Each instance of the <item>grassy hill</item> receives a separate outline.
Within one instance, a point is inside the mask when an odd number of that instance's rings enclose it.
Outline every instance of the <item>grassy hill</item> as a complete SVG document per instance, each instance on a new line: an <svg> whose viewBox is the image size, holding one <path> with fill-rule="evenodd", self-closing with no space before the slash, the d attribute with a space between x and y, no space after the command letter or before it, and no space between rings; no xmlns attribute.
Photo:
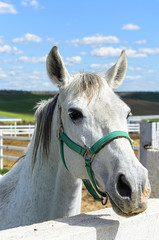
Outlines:
<svg viewBox="0 0 159 240"><path fill-rule="evenodd" d="M44 99L48 99L53 97L56 94L54 93L49 93L41 92L43 93L37 92L38 93L34 92L18 91L0 91L0 111L12 112L17 113L21 113L34 114L35 111L35 107L38 102Z"/></svg>
<svg viewBox="0 0 159 240"><path fill-rule="evenodd" d="M38 92L16 91L0 91L0 116L3 112L4 114L4 115L9 117L10 116L5 114L9 113L11 113L16 115L16 117L24 116L25 119L25 114L32 116L34 116L33 115L35 111L35 107L38 102L44 99L48 99L53 97L56 93L57 92ZM132 110L133 115L159 115L159 92L118 92L117 94L129 105Z"/></svg>
<svg viewBox="0 0 159 240"><path fill-rule="evenodd" d="M25 121L30 122L34 122L35 120L34 116L36 104L42 100L46 100L53 97L55 94L55 92L37 92L17 91L0 91L0 116L2 116L12 118L20 118Z"/></svg>
<svg viewBox="0 0 159 240"><path fill-rule="evenodd" d="M159 92L119 92L119 95L124 99L135 99L147 101L152 102L159 102Z"/></svg>
<svg viewBox="0 0 159 240"><path fill-rule="evenodd" d="M119 92L118 94L123 100L125 102L128 104L132 111L133 115L159 115L159 92Z"/></svg>

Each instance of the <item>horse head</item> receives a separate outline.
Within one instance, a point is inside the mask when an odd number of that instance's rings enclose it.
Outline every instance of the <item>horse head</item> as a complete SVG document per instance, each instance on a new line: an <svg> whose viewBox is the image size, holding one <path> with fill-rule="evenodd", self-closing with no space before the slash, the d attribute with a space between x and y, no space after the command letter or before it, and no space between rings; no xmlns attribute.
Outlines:
<svg viewBox="0 0 159 240"><path fill-rule="evenodd" d="M113 132L124 132L126 136L128 131L127 126L127 120L131 112L130 108L115 94L113 90L119 87L123 81L127 67L127 61L125 51L122 51L121 55L117 63L104 74L94 74L81 72L73 76L70 76L60 55L57 47L53 47L47 58L47 71L50 78L55 85L59 87L58 108L58 129L62 129L68 138L83 149L89 149L97 142L105 136ZM125 216L130 216L144 211L147 207L147 202L150 192L150 188L147 170L141 164L135 156L130 140L126 137L122 137L118 136L111 139L107 144L103 144L99 151L91 158L91 169L94 181L98 189L103 193L107 193L110 199L113 209L119 214ZM89 179L89 175L84 162L83 156L74 151L65 143L63 147L64 160L68 170L74 177L84 179Z"/></svg>

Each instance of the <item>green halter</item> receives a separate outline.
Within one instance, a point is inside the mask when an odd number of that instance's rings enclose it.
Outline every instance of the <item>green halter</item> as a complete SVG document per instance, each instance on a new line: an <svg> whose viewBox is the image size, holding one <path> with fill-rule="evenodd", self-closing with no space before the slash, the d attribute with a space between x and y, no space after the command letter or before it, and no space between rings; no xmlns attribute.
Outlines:
<svg viewBox="0 0 159 240"><path fill-rule="evenodd" d="M97 186L94 179L93 174L92 167L91 169L91 164L94 158L96 153L104 146L113 140L117 138L127 138L130 142L132 146L134 149L132 141L128 133L121 131L116 131L112 132L98 140L98 141L89 148L85 148L79 145L74 142L60 129L59 134L59 138L58 138L60 145L60 152L63 163L66 169L68 170L65 160L64 156L63 143L64 143L71 149L82 156L85 160L85 164L89 177L90 181L86 179L82 181L89 192L94 198L95 200L100 201L101 201L104 206L107 203L108 197L107 193L101 192ZM105 202L104 198L106 198Z"/></svg>

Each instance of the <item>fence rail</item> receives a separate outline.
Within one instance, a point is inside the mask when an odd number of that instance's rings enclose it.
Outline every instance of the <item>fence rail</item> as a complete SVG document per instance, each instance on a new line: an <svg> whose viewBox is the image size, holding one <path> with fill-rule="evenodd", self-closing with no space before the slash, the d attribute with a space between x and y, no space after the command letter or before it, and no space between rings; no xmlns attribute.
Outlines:
<svg viewBox="0 0 159 240"><path fill-rule="evenodd" d="M131 133L140 133L140 124L139 123L135 123L133 124L129 123L128 126L128 132Z"/></svg>
<svg viewBox="0 0 159 240"><path fill-rule="evenodd" d="M32 131L31 132L33 131L35 126L33 125L0 125L0 130L3 130L5 132L18 132L18 135L21 131L22 132L27 130L28 132ZM134 132L139 133L140 131L140 123L128 123L128 132Z"/></svg>
<svg viewBox="0 0 159 240"><path fill-rule="evenodd" d="M0 126L0 169L3 169L3 159L16 160L20 157L11 156L7 156L3 154L3 150L9 150L22 151L26 151L27 149L27 147L15 146L4 145L3 142L4 139L13 140L29 141L31 140L34 129L34 125L4 125ZM128 123L128 132L131 133L138 133L140 132L140 128L139 123L132 123L134 124ZM138 145L133 148L138 151L139 149Z"/></svg>
<svg viewBox="0 0 159 240"><path fill-rule="evenodd" d="M12 128L17 129L34 129L34 125L28 124L30 125L15 125L17 126L13 125L2 125L1 124L0 129L14 129Z"/></svg>
<svg viewBox="0 0 159 240"><path fill-rule="evenodd" d="M34 125L30 125L30 124L28 125L4 125L0 126L0 130L2 130L6 135L10 135L10 136L14 135L15 136L19 135L28 134L30 136L31 136L34 130Z"/></svg>
<svg viewBox="0 0 159 240"><path fill-rule="evenodd" d="M3 140L16 140L25 141L29 141L31 140L34 129L34 126L30 125L18 126L19 125L14 126L6 125L8 126L0 126L0 169L3 169L3 161L4 159L13 160L18 160L19 157L15 156L12 156L4 155L3 151L4 149L7 150L24 151L28 150L27 149L27 147L17 146L4 145L3 142ZM13 130L12 126L13 127L15 128Z"/></svg>

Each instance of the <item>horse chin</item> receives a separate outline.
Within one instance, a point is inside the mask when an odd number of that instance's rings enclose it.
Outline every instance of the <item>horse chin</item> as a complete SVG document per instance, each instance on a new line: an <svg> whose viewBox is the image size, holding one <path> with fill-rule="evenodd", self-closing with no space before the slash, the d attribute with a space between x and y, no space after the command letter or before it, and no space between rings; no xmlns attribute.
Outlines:
<svg viewBox="0 0 159 240"><path fill-rule="evenodd" d="M140 213L134 213L130 212L132 213L127 213L122 210L112 199L109 195L109 197L110 201L113 209L116 214L120 216L128 218L129 217L135 216L136 215Z"/></svg>

